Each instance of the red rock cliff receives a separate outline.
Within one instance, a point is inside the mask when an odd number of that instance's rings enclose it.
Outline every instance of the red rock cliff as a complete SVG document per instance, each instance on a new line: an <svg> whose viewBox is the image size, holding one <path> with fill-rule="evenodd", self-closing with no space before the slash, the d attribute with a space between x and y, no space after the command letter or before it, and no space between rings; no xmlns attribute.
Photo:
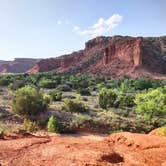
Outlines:
<svg viewBox="0 0 166 166"><path fill-rule="evenodd" d="M154 73L161 74L166 74L166 37L143 38L141 37L119 36L115 36L111 37L98 37L89 41L85 45L85 49L71 54L65 55L55 58L46 59L42 60L33 67L29 72L32 73L48 71L60 72L81 73L100 75L105 76L122 77L126 75L133 77L147 76L147 72L149 77L153 77Z"/></svg>
<svg viewBox="0 0 166 166"><path fill-rule="evenodd" d="M115 59L119 59L120 61L124 61L131 64L132 65L136 67L142 65L142 38L138 37L139 38L135 38L123 43L119 43L111 45L110 46L105 48L103 60L104 65L106 65L115 60Z"/></svg>
<svg viewBox="0 0 166 166"><path fill-rule="evenodd" d="M15 58L15 60L11 61L6 61L6 62L4 61L0 63L0 73L23 73L32 68L36 63L40 61L40 59L24 58Z"/></svg>

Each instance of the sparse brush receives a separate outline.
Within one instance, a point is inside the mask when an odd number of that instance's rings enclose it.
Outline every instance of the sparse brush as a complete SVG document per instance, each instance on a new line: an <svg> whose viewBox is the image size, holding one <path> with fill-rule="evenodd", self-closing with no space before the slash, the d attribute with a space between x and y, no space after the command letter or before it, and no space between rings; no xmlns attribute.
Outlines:
<svg viewBox="0 0 166 166"><path fill-rule="evenodd" d="M49 120L47 124L47 126L48 132L57 133L58 131L58 124L56 118L53 116L52 115L49 119Z"/></svg>
<svg viewBox="0 0 166 166"><path fill-rule="evenodd" d="M36 123L31 121L32 120L24 119L23 126L23 128L25 131L32 132L36 131L38 128L37 124Z"/></svg>

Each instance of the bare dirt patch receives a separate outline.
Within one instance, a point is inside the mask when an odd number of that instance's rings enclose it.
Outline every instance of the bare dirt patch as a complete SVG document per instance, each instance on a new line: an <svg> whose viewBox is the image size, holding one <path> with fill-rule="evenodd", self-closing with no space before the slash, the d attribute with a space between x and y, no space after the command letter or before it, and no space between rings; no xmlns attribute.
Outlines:
<svg viewBox="0 0 166 166"><path fill-rule="evenodd" d="M33 136L24 136L12 139L0 139L0 162L2 166L39 166L43 166L47 165L52 166L103 166L116 165L153 166L166 165L166 160L165 156L166 152L166 137L157 136L151 135L137 134L125 133L113 134L107 137L104 135L98 135L86 133L78 133L80 134L69 135L49 136L45 137Z"/></svg>

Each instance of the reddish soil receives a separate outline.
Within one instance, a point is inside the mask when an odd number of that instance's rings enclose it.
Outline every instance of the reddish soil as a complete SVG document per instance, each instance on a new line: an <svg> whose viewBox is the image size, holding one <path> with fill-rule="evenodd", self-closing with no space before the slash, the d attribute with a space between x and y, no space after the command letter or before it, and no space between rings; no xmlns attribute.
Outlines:
<svg viewBox="0 0 166 166"><path fill-rule="evenodd" d="M6 137L6 138L0 141L0 162L2 166L67 166L105 166L114 165L137 166L162 166L166 165L166 137L151 135L140 134L122 133L117 134L113 134L107 137L99 135L78 134L74 135L66 135L58 136L42 137L30 136L15 138Z"/></svg>

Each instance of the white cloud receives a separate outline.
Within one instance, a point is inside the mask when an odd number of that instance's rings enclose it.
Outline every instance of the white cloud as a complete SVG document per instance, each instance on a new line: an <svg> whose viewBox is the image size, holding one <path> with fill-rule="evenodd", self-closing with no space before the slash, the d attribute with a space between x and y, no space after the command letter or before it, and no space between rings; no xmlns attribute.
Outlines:
<svg viewBox="0 0 166 166"><path fill-rule="evenodd" d="M61 19L60 21L59 19L57 22L58 25L61 25L62 23Z"/></svg>
<svg viewBox="0 0 166 166"><path fill-rule="evenodd" d="M78 26L74 26L73 29L75 31L80 31L80 27Z"/></svg>
<svg viewBox="0 0 166 166"><path fill-rule="evenodd" d="M122 16L118 14L115 14L111 16L107 19L99 18L97 22L93 25L84 30L81 30L81 28L77 26L75 26L74 25L73 30L81 35L89 35L93 37L99 36L105 34L109 32L117 26L118 26L118 24L122 21L123 17Z"/></svg>

